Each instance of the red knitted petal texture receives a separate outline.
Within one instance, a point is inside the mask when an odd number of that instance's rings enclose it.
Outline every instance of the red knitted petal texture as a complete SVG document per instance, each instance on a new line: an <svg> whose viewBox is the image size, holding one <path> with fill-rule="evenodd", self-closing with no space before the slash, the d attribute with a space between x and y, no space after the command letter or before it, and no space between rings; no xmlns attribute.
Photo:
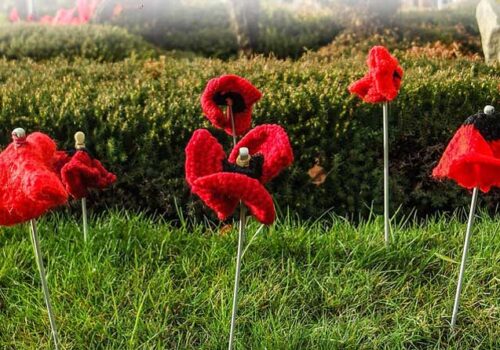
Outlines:
<svg viewBox="0 0 500 350"><path fill-rule="evenodd" d="M375 46L370 50L367 61L369 72L361 79L351 84L348 88L351 94L355 94L361 98L366 102L371 103L375 103L391 101L397 97L401 85L401 81L403 77L403 71L399 64L398 60L390 54L386 48L382 46Z"/></svg>
<svg viewBox="0 0 500 350"><path fill-rule="evenodd" d="M480 132L472 125L463 125L457 131L449 143L438 164L433 170L432 174L436 179L448 178L454 180L461 186L468 189L479 187L483 192L487 192L494 186L500 186L500 154L498 154L498 141L488 142L484 139Z"/></svg>
<svg viewBox="0 0 500 350"><path fill-rule="evenodd" d="M264 124L253 129L240 140L232 151L229 157L230 162L235 163L241 147L248 147L250 155L260 154L264 156L264 161L261 178L259 179L262 183L266 183L278 175L281 171L292 163L294 158L293 153L287 133L281 126L272 124Z"/></svg>
<svg viewBox="0 0 500 350"><path fill-rule="evenodd" d="M185 150L186 157L185 166L186 179L191 188L196 179L222 171L222 163L226 156L224 150L215 137L212 136L208 130L200 129L195 131L188 144Z"/></svg>
<svg viewBox="0 0 500 350"><path fill-rule="evenodd" d="M236 135L242 135L251 127L251 117L253 106L262 96L261 92L257 89L247 80L236 75L224 75L217 78L211 79L208 83L201 97L201 104L204 115L209 119L214 126L225 130L228 134L232 135L233 133L231 120L227 116L224 109L219 106L227 106L226 99L231 99L233 104L233 115L235 122L235 127Z"/></svg>
<svg viewBox="0 0 500 350"><path fill-rule="evenodd" d="M85 151L77 151L66 164L61 168L61 179L67 191L73 198L78 199L88 196L90 189L103 189L108 187L116 181L116 176L106 170L98 160L94 159Z"/></svg>
<svg viewBox="0 0 500 350"><path fill-rule="evenodd" d="M62 167L66 164L71 160L71 155L70 155L65 151L56 151L54 155L53 161L53 167L56 173L60 174Z"/></svg>
<svg viewBox="0 0 500 350"><path fill-rule="evenodd" d="M0 155L0 225L7 226L18 224L38 217L53 208L67 203L68 195L53 168L52 162L56 149L55 142L46 135L37 132L28 136L25 144L16 148L14 144L10 144Z"/></svg>
<svg viewBox="0 0 500 350"><path fill-rule="evenodd" d="M223 172L200 178L195 181L192 189L204 202L208 206L215 211L220 220L224 220L233 214L240 200L246 205L252 215L260 222L267 225L272 224L275 219L275 213L274 204L271 196L259 181L241 174Z"/></svg>

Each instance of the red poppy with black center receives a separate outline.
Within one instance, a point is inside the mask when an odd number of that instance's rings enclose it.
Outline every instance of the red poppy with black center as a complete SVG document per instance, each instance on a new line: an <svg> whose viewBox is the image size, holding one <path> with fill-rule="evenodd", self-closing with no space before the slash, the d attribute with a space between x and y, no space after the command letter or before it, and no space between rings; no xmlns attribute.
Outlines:
<svg viewBox="0 0 500 350"><path fill-rule="evenodd" d="M489 115L483 113L479 113L468 118L464 123L457 131L449 143L442 156L437 166L434 168L432 173L433 177L440 179L446 178L454 180L461 186L468 189L472 189L476 187L487 193L491 188L500 186L500 113Z"/></svg>
<svg viewBox="0 0 500 350"><path fill-rule="evenodd" d="M9 226L37 218L53 208L65 204L68 200L68 195L53 168L52 163L56 148L55 142L48 136L35 131L20 143L12 142L0 155L0 225Z"/></svg>
<svg viewBox="0 0 500 350"><path fill-rule="evenodd" d="M229 134L233 136L232 122L226 112L227 105L231 103L234 122L235 132L237 136L243 135L251 126L251 117L253 106L262 96L261 92L256 88L247 80L236 75L224 75L217 78L211 79L208 83L201 97L201 104L203 113L211 122L215 127L223 129Z"/></svg>
<svg viewBox="0 0 500 350"><path fill-rule="evenodd" d="M215 211L220 220L224 220L234 213L240 201L244 203L254 217L263 224L271 224L275 219L275 209L271 195L263 186L293 162L293 154L287 134L281 126L268 124L256 127L252 130L239 141L227 159L222 147L216 139L206 129L198 129L193 135L186 148L186 179L193 193L199 196L205 204ZM240 167L235 163L241 147L248 147L251 160L248 167Z"/></svg>
<svg viewBox="0 0 500 350"><path fill-rule="evenodd" d="M397 97L403 76L403 71L395 57L391 55L385 47L381 46L375 46L370 50L367 61L369 72L361 79L350 85L348 89L351 94L355 94L368 103L375 103L391 101Z"/></svg>
<svg viewBox="0 0 500 350"><path fill-rule="evenodd" d="M90 189L103 189L113 184L116 180L116 176L105 169L99 160L93 158L86 149L66 152L62 151L58 152L55 161L55 166L68 193L75 199L80 199L88 196Z"/></svg>

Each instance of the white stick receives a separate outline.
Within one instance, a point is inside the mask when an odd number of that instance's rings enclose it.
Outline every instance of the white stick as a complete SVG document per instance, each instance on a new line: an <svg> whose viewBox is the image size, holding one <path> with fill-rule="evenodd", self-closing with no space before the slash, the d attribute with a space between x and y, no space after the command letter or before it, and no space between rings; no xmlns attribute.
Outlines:
<svg viewBox="0 0 500 350"><path fill-rule="evenodd" d="M240 202L239 234L238 235L238 245L236 261L236 266L234 287L233 296L232 310L229 341L228 348L229 350L233 349L236 320L237 310L239 284L241 271L241 264L243 249L245 238L246 213L245 208L242 202ZM237 138L234 117L232 107L232 102L229 98L227 101L227 115L231 122L233 142L233 146L236 147L237 142Z"/></svg>
<svg viewBox="0 0 500 350"><path fill-rule="evenodd" d="M388 124L388 103L384 101L383 106L383 132L384 154L384 236L385 244L388 245L390 237L389 206L389 147Z"/></svg>
<svg viewBox="0 0 500 350"><path fill-rule="evenodd" d="M227 101L228 105L227 106L227 110L228 118L230 119L232 130L233 146L235 147L237 143L237 138L235 124L233 112L232 107L232 102L229 98Z"/></svg>
<svg viewBox="0 0 500 350"><path fill-rule="evenodd" d="M461 263L456 293L455 297L452 317L451 324L451 328L453 329L456 323L459 306L461 290L462 288L466 262L470 239L475 213L478 195L478 188L476 187L473 191L471 204L466 233Z"/></svg>
<svg viewBox="0 0 500 350"><path fill-rule="evenodd" d="M54 314L53 314L49 291L47 283L45 270L42 257L37 231L36 223L35 219L30 220L31 230L31 234L34 251L38 266L39 270L44 297L47 309L52 332L53 339L56 350L59 350L58 343L58 337Z"/></svg>
<svg viewBox="0 0 500 350"><path fill-rule="evenodd" d="M86 198L85 197L81 199L82 209L83 228L84 238L84 242L87 242L88 238L88 233L87 212ZM86 135L81 131L79 131L74 134L75 146L75 150L85 150L86 148Z"/></svg>
<svg viewBox="0 0 500 350"><path fill-rule="evenodd" d="M87 242L88 238L88 228L87 215L87 211L86 198L85 197L81 199L82 206L82 210L83 226L84 242Z"/></svg>
<svg viewBox="0 0 500 350"><path fill-rule="evenodd" d="M245 234L246 214L244 205L240 205L239 233L238 236L238 247L236 261L236 267L234 288L233 299L232 311L230 332L229 345L229 350L232 350L233 348L236 318L238 305L237 306L238 298L238 293L240 276L241 268L241 262L243 247L245 240Z"/></svg>

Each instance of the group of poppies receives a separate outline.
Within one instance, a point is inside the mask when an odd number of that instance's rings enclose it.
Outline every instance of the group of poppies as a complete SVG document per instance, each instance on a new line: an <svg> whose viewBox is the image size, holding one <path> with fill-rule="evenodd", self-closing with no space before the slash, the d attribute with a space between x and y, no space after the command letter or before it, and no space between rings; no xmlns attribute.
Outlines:
<svg viewBox="0 0 500 350"><path fill-rule="evenodd" d="M241 200L245 204L256 219L265 224L274 222L275 214L272 198L263 186L293 161L293 155L286 132L279 125L261 125L248 132L236 145L227 159L221 146L208 130L202 129L195 131L186 148L186 179L193 193L199 196L207 206L214 210L220 219L224 220L232 214ZM465 124L458 130L445 151L442 158L432 174L436 178L447 178L455 180L458 184L468 189L478 187L486 193L492 186L500 186L500 125L497 113L479 112L466 120ZM215 127L225 130L227 134L241 136L251 127L252 105L261 98L261 94L249 81L234 75L225 75L209 81L201 97L201 102L203 113ZM364 77L349 86L349 91L369 103L389 102L397 97L404 73L397 60L383 46L375 46L370 50L367 61L369 71ZM236 164L238 150L243 147L249 148L252 159L249 167L243 168ZM234 125L231 124L231 119L221 107L230 105L234 114Z"/></svg>
<svg viewBox="0 0 500 350"><path fill-rule="evenodd" d="M65 204L69 198L79 199L87 196L90 189L95 188L105 188L115 182L116 176L106 170L98 160L94 158L84 146L68 151L57 150L55 142L47 135L39 132L35 132L27 136L23 129L18 128L13 131L12 135L13 141L0 155L0 225L9 226L24 222L38 217L53 208Z"/></svg>
<svg viewBox="0 0 500 350"><path fill-rule="evenodd" d="M262 98L261 92L245 79L235 75L223 75L209 81L201 97L201 106L204 114L214 127L221 129L233 137L234 147L227 157L219 141L206 129L199 129L194 132L186 147L185 171L187 184L195 194L223 220L229 218L241 204L240 231L246 223L244 207L262 224L269 225L274 222L276 215L272 197L264 186L284 169L292 164L294 158L288 135L280 125L264 124L251 129L253 105ZM116 176L106 170L98 160L92 156L85 147L83 134L75 135L76 142L75 149L67 151L57 150L56 143L48 136L37 131L28 136L23 129L15 129L12 134L13 141L0 155L0 225L9 226L37 218L52 208L65 204L70 197L76 199L85 198L91 189L101 189L109 186L116 181ZM451 178L463 187L488 192L492 186L500 186L500 130L499 115L491 108L485 108L484 113L480 112L468 118L453 137L432 175L437 178ZM351 85L348 90L369 103L386 103L393 100L398 94L404 74L397 60L384 47L376 46L370 51L367 62L369 70L366 76ZM241 254L242 236L238 251L231 339L233 335ZM54 340L57 348L56 330L53 325ZM50 314L50 305L46 291L47 306ZM42 280L46 277L41 269Z"/></svg>
<svg viewBox="0 0 500 350"><path fill-rule="evenodd" d="M101 0L76 0L76 6L69 8L59 8L54 16L45 15L38 19L34 18L34 15L29 15L26 19L27 22L35 22L43 24L62 25L76 25L88 23L94 15L95 12ZM13 23L21 22L21 17L16 7L13 7L9 14L9 20Z"/></svg>
<svg viewBox="0 0 500 350"><path fill-rule="evenodd" d="M235 75L225 75L209 81L201 97L201 105L204 114L216 128L220 128L235 138L244 135L234 146L228 157L215 137L207 129L200 129L195 131L186 148L186 159L185 163L186 179L193 193L199 196L205 204L215 211L221 221L227 218L234 212L241 201L255 218L262 223L271 224L275 219L275 211L272 197L263 186L279 174L281 170L293 163L293 154L288 136L282 127L272 124L265 124L256 127L245 134L250 129L253 104L261 98L261 92L245 79ZM249 163L242 165L236 161L242 148L248 149ZM219 106L228 106L228 113L224 113Z"/></svg>

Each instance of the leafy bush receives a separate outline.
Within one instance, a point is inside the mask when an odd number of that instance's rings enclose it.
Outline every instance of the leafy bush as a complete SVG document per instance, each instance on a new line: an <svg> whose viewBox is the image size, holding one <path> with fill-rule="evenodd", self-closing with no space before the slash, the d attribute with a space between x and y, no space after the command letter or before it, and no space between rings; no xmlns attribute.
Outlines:
<svg viewBox="0 0 500 350"><path fill-rule="evenodd" d="M0 57L11 59L18 59L28 57L37 60L42 60L57 57L64 57L69 58L82 57L99 61L118 61L135 54L141 57L156 57L156 50L149 44L139 37L131 34L122 28L110 26L92 25L70 26L55 26L31 24L8 24L0 26Z"/></svg>
<svg viewBox="0 0 500 350"><path fill-rule="evenodd" d="M207 211L189 192L184 179L184 148L195 129L210 126L201 114L199 97L208 79L224 73L235 73L246 77L265 93L263 99L256 105L254 123L280 123L289 131L296 159L294 165L271 184L270 189L278 206L303 216L318 216L330 207L339 214L366 215L371 205L380 213L382 205L382 132L381 106L364 104L347 93L347 85L364 74L365 68L363 60L338 59L332 60L311 57L294 62L262 58L234 60L226 62L210 59L177 60L166 58L154 61L128 60L116 63L95 63L82 60L71 62L59 59L44 63L0 60L1 144L7 144L12 128L23 126L29 131L40 129L55 137L65 147L71 146L74 131L81 129L87 133L90 146L120 178L115 187L92 199L103 204L145 209L176 216L176 204L190 214ZM498 68L466 60L448 60L402 59L405 72L404 84L399 97L391 106L390 128L391 190L393 210L402 205L405 212L414 208L422 215L466 204L471 197L451 183L440 184L430 179L429 174L453 133L466 117L488 104L498 105L500 100ZM307 172L317 161L329 174L325 182L318 186L312 184ZM231 139L218 130L213 132L229 148ZM500 197L498 193L484 197L493 205Z"/></svg>
<svg viewBox="0 0 500 350"><path fill-rule="evenodd" d="M132 32L140 35L150 42L166 50L172 50L191 51L204 56L223 58L229 58L237 55L238 47L235 35L231 28L230 18L227 4L222 1L214 1L190 6L174 1L157 0L150 2L140 12L135 8L126 11L113 22L117 25L124 26ZM329 13L303 14L298 14L283 8L276 9L263 6L260 16L259 27L259 38L257 47L253 48L255 53L270 54L281 58L290 57L297 58L307 50L315 50L331 41L340 30L339 26Z"/></svg>
<svg viewBox="0 0 500 350"><path fill-rule="evenodd" d="M446 11L426 11L404 12L400 13L396 16L380 21L371 22L361 21L362 25L344 24L346 28L341 34L335 37L331 43L318 50L318 55L333 57L351 57L355 55L364 55L374 45L384 45L392 51L397 50L405 51L410 49L425 50L443 47L449 51L454 51L459 54L453 56L465 56L482 55L482 51L479 31L476 20L474 8L471 6L465 11L460 8ZM349 18L348 12L345 17Z"/></svg>

